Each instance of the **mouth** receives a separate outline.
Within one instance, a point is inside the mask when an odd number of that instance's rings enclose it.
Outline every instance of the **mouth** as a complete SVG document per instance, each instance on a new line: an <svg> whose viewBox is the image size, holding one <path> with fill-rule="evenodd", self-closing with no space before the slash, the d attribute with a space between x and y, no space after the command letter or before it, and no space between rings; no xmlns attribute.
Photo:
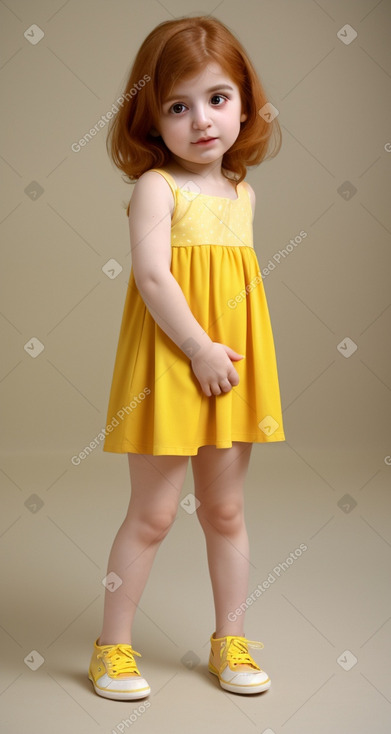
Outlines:
<svg viewBox="0 0 391 734"><path fill-rule="evenodd" d="M205 138L201 138L193 144L198 145L205 145L212 142L216 140L218 138L210 137L203 137Z"/></svg>

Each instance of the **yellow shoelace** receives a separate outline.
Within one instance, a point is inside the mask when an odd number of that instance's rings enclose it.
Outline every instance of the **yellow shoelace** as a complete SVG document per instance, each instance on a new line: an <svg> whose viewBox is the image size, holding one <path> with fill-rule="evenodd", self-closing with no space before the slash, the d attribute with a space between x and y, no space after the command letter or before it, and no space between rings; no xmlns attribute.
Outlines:
<svg viewBox="0 0 391 734"><path fill-rule="evenodd" d="M116 678L123 674L132 675L136 674L140 675L137 665L134 658L135 655L141 657L141 654L133 650L130 645L123 644L119 644L108 649L98 653L97 657L103 659L107 667L108 673L111 677Z"/></svg>
<svg viewBox="0 0 391 734"><path fill-rule="evenodd" d="M249 665L257 670L261 670L259 666L255 662L248 651L248 647L261 649L265 646L261 642L248 640L246 638L236 637L228 637L225 649L226 651L226 657L228 662L231 666L242 665Z"/></svg>

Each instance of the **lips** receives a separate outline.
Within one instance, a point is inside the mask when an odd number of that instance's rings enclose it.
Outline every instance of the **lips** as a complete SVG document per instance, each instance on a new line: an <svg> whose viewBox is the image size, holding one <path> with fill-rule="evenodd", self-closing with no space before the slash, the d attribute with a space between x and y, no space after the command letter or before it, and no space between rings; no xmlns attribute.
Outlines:
<svg viewBox="0 0 391 734"><path fill-rule="evenodd" d="M203 137L205 138L201 138L193 144L200 144L209 142L214 140L217 138L211 137Z"/></svg>

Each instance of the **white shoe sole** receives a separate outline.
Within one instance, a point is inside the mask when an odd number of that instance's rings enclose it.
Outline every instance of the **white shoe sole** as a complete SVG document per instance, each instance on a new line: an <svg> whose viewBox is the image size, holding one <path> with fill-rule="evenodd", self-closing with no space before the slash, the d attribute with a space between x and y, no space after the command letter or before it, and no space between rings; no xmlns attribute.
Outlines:
<svg viewBox="0 0 391 734"><path fill-rule="evenodd" d="M234 684L227 682L221 679L218 672L208 667L209 672L218 677L221 687L226 690L233 693L244 694L249 695L263 692L269 689L271 685L271 680L269 679L260 684L248 685L246 686Z"/></svg>
<svg viewBox="0 0 391 734"><path fill-rule="evenodd" d="M150 687L132 691L126 691L114 690L99 688L95 683L91 675L89 674L89 679L92 683L96 694L100 696L108 699L117 700L136 700L144 698L150 695L151 691Z"/></svg>

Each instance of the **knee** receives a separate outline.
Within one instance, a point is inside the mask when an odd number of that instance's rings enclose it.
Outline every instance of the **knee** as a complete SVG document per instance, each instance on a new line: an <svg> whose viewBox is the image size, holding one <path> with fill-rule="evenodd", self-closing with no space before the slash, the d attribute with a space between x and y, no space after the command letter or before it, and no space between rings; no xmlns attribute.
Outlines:
<svg viewBox="0 0 391 734"><path fill-rule="evenodd" d="M237 533L241 528L244 523L242 502L230 501L227 502L210 504L206 502L200 504L197 511L199 520L205 531L207 532L208 528L215 530L224 535L231 535Z"/></svg>
<svg viewBox="0 0 391 734"><path fill-rule="evenodd" d="M143 513L139 520L140 535L145 543L149 544L160 541L166 536L175 519L176 513L176 509L170 510L167 506L164 510L154 511L147 513Z"/></svg>

